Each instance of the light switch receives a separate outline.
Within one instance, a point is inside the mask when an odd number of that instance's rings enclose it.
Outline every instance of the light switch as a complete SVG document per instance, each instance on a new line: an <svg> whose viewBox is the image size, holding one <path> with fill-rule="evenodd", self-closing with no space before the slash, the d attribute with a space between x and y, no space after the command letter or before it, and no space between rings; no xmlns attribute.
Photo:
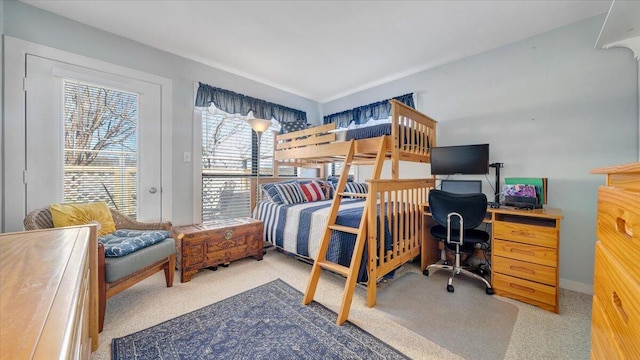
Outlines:
<svg viewBox="0 0 640 360"><path fill-rule="evenodd" d="M183 161L187 163L191 162L191 153L189 152L184 152L183 155Z"/></svg>

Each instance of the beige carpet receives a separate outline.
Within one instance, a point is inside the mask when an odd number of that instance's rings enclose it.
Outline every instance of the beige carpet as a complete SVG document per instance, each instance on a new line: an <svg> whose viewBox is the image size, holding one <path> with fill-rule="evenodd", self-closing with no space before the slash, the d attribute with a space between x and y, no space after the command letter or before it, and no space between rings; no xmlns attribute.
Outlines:
<svg viewBox="0 0 640 360"><path fill-rule="evenodd" d="M504 359L518 313L518 307L485 293L485 285L479 281L463 277L454 279L455 292L449 294L445 287L450 273L443 271L436 271L428 277L418 273L408 272L391 281L380 290L376 307L391 319L426 338L467 359L485 360Z"/></svg>
<svg viewBox="0 0 640 360"><path fill-rule="evenodd" d="M227 268L221 268L217 271L201 270L189 283L180 283L178 273L173 288L164 287L164 273L159 273L108 300L104 329L99 338L99 349L92 355L92 359L110 359L111 338L125 336L279 278L300 291L304 292L311 267L286 255L269 250L263 261L245 259L234 262ZM518 306L519 312L504 359L588 359L590 346L589 336L590 328L591 296L569 291L561 291L561 314L557 315L520 302L495 296L495 298ZM394 347L413 359L461 359L462 357L392 320L380 309L366 307L366 289L357 287L349 320L383 341ZM325 272L322 276L315 300L337 313L345 279ZM409 264L401 272L419 272L418 265ZM384 290L391 280L378 291L379 296Z"/></svg>

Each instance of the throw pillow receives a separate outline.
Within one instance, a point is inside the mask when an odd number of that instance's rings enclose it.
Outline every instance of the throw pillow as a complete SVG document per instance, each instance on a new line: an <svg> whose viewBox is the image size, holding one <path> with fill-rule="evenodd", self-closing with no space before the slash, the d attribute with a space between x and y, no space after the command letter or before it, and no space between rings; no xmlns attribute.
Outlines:
<svg viewBox="0 0 640 360"><path fill-rule="evenodd" d="M311 202L323 200L327 199L324 192L319 183L315 181L310 182L305 184L300 184L300 187L307 202Z"/></svg>
<svg viewBox="0 0 640 360"><path fill-rule="evenodd" d="M283 203L282 199L277 191L276 186L278 184L285 184L296 183L296 180L288 180L283 182L269 183L261 184L262 192L262 200L269 201L273 202L277 204L281 204Z"/></svg>
<svg viewBox="0 0 640 360"><path fill-rule="evenodd" d="M282 201L283 204L292 204L301 203L305 202L305 198L303 194L299 184L295 182L291 183L281 183L275 184L275 188Z"/></svg>
<svg viewBox="0 0 640 360"><path fill-rule="evenodd" d="M116 230L114 221L110 211L105 202L96 202L94 203L66 204L53 204L49 207L52 217L54 227L60 227L80 225L84 225L98 222L98 237L112 233Z"/></svg>
<svg viewBox="0 0 640 360"><path fill-rule="evenodd" d="M334 188L330 182L325 180L319 180L317 181L324 194L326 199L331 199L333 198Z"/></svg>
<svg viewBox="0 0 640 360"><path fill-rule="evenodd" d="M368 191L368 187L367 183L349 182L346 184L346 188L345 191L349 193L355 193L366 194Z"/></svg>

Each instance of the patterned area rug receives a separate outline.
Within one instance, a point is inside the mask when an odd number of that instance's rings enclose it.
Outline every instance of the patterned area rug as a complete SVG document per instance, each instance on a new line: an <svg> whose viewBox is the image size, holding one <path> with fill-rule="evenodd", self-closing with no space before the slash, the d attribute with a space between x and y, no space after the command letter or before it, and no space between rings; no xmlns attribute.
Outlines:
<svg viewBox="0 0 640 360"><path fill-rule="evenodd" d="M408 359L404 355L360 328L348 322L341 326L335 324L336 314L314 301L308 306L302 305L302 294L279 279L149 328L112 341L112 356L114 360L135 359L217 359L221 358L240 359Z"/></svg>

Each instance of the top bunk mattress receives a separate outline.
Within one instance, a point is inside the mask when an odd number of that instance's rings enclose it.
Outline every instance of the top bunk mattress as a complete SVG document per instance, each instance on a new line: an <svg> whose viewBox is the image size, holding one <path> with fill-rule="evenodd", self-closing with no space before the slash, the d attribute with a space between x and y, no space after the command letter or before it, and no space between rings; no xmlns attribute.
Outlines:
<svg viewBox="0 0 640 360"><path fill-rule="evenodd" d="M362 139L371 138L387 135L391 135L391 123L383 123L385 124L380 124L352 129L346 131L345 141Z"/></svg>

